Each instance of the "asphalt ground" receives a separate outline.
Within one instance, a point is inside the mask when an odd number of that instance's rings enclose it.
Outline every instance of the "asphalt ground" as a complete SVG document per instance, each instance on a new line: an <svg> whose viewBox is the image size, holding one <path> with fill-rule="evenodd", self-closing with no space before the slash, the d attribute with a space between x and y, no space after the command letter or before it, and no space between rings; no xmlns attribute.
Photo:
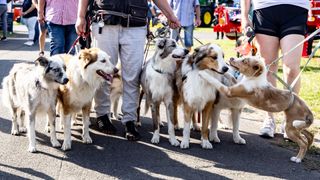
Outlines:
<svg viewBox="0 0 320 180"><path fill-rule="evenodd" d="M192 132L190 148L185 150L169 145L166 126L161 129L161 139L159 144L155 145L150 142L152 135L152 124L150 113L142 116L142 127L138 129L143 138L137 142L130 142L124 139L124 129L120 121L112 120L118 130L117 135L106 135L91 128L90 133L94 142L90 145L82 144L81 139L81 124L75 125L72 129L72 150L67 152L51 147L48 133L44 131L45 121L39 118L36 123L38 153L27 153L28 141L26 135L14 136L10 135L11 127L11 117L7 109L1 103L0 108L0 179L123 179L320 179L320 154L309 153L304 161L300 164L296 164L289 161L290 157L296 155L297 151L296 146L286 146L281 135L277 134L274 139L266 139L259 137L258 132L263 120L263 112L248 107L241 116L240 127L241 135L246 141L247 145L237 145L233 143L232 130L219 130L221 144L213 144L213 150L205 150L200 148L200 132ZM26 41L25 27L15 27L15 35L4 42L0 42L0 81L7 74L14 63L25 61L31 62L38 56L38 46L28 47L22 44ZM58 127L58 139L62 144L63 138L63 133ZM160 117L164 122L166 115L162 105ZM182 130L177 130L176 135L180 141L182 138ZM197 37L215 37L210 33L206 36L201 32ZM227 119L228 111L222 111L222 119ZM314 143L319 144L320 140L316 138ZM180 110L179 119L183 121ZM91 118L94 122L94 113ZM0 99L2 93L0 89ZM57 124L61 120L57 119Z"/></svg>

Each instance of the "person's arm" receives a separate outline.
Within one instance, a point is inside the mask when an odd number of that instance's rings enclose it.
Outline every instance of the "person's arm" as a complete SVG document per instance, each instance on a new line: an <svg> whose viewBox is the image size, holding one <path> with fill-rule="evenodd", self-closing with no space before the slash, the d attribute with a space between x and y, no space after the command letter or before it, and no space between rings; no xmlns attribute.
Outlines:
<svg viewBox="0 0 320 180"><path fill-rule="evenodd" d="M195 8L196 15L195 26L200 26L201 24L201 14L200 5L196 5Z"/></svg>
<svg viewBox="0 0 320 180"><path fill-rule="evenodd" d="M163 14L167 17L169 26L171 27L169 28L175 29L181 26L179 21L175 15L174 14L170 6L167 1L168 0L153 0L155 4L156 4L158 8L159 7Z"/></svg>
<svg viewBox="0 0 320 180"><path fill-rule="evenodd" d="M32 0L32 4L35 6L38 11L39 11L38 0Z"/></svg>
<svg viewBox="0 0 320 180"><path fill-rule="evenodd" d="M23 16L33 11L36 7L35 7L33 3L30 8L24 12L22 12L22 14Z"/></svg>
<svg viewBox="0 0 320 180"><path fill-rule="evenodd" d="M249 19L249 13L251 2L251 0L241 0L241 22L242 30L246 30L248 26L251 26L252 27L251 21Z"/></svg>
<svg viewBox="0 0 320 180"><path fill-rule="evenodd" d="M44 6L45 8L45 0L39 0L38 3L38 19L39 23L44 23L45 21L44 10L45 12Z"/></svg>
<svg viewBox="0 0 320 180"><path fill-rule="evenodd" d="M86 20L85 18L88 5L89 1L90 0L79 0L78 10L77 17L76 25L74 26L76 26L76 30L78 35L84 35L84 34L86 30Z"/></svg>

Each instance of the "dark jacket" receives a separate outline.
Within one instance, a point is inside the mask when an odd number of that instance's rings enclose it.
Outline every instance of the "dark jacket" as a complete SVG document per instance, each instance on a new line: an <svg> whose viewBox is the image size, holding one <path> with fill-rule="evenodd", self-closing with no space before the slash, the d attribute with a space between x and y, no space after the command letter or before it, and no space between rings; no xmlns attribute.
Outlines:
<svg viewBox="0 0 320 180"><path fill-rule="evenodd" d="M23 4L22 5L22 12L26 12L32 5L32 0L24 0ZM25 18L29 18L35 16L37 16L37 12L36 7L34 10L27 14L22 17Z"/></svg>

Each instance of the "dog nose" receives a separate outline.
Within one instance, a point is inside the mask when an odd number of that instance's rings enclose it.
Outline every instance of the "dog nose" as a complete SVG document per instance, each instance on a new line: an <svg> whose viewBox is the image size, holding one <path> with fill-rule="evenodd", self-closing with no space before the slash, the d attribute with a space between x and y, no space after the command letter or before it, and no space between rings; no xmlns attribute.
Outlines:
<svg viewBox="0 0 320 180"><path fill-rule="evenodd" d="M113 69L114 73L115 74L116 74L120 71L116 68Z"/></svg>
<svg viewBox="0 0 320 180"><path fill-rule="evenodd" d="M66 78L63 80L63 84L67 84L69 80L70 79Z"/></svg>
<svg viewBox="0 0 320 180"><path fill-rule="evenodd" d="M189 50L188 49L184 49L184 53L187 54L189 53Z"/></svg>
<svg viewBox="0 0 320 180"><path fill-rule="evenodd" d="M229 61L234 61L236 59L232 57L231 57Z"/></svg>
<svg viewBox="0 0 320 180"><path fill-rule="evenodd" d="M222 69L223 72L227 72L229 68L226 66L225 65Z"/></svg>

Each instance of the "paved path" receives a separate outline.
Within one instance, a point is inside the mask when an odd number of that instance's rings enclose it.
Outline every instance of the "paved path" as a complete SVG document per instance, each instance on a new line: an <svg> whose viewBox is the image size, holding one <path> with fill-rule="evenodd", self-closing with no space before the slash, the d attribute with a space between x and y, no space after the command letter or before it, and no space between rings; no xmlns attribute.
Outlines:
<svg viewBox="0 0 320 180"><path fill-rule="evenodd" d="M283 141L279 134L274 140L263 139L258 136L258 130L261 125L262 112L252 109L247 109L242 115L240 128L242 137L246 139L248 145L237 145L233 143L231 130L220 130L219 134L222 142L214 145L213 150L204 150L200 148L200 134L192 131L191 149L183 150L169 145L165 126L161 131L161 141L159 145L151 145L152 130L150 114L145 115L143 119L143 125L139 130L144 138L138 142L128 142L123 137L123 127L119 121L113 121L119 131L113 136L102 134L94 130L90 132L94 141L93 145L86 145L81 143L81 125L74 126L72 132L73 142L71 151L65 152L51 147L49 141L49 134L44 131L44 121L38 120L36 124L38 153L33 154L26 152L28 143L26 135L16 136L10 135L11 126L10 115L1 103L0 108L0 179L18 179L22 178L35 179L111 179L115 178L126 179L151 179L155 178L166 179L320 179L320 155L311 155L301 164L290 163L289 158L297 152L289 148L278 147ZM19 35L12 39L0 43L0 81L6 75L14 63L24 61L33 61L37 56L37 47L27 47L22 44L26 39L26 35ZM58 138L62 143L62 131L58 129ZM183 133L177 130L177 135L180 141ZM162 106L161 117L166 118ZM21 27L15 31L25 33ZM223 119L227 118L227 112L223 112ZM319 139L315 139L318 144Z"/></svg>

